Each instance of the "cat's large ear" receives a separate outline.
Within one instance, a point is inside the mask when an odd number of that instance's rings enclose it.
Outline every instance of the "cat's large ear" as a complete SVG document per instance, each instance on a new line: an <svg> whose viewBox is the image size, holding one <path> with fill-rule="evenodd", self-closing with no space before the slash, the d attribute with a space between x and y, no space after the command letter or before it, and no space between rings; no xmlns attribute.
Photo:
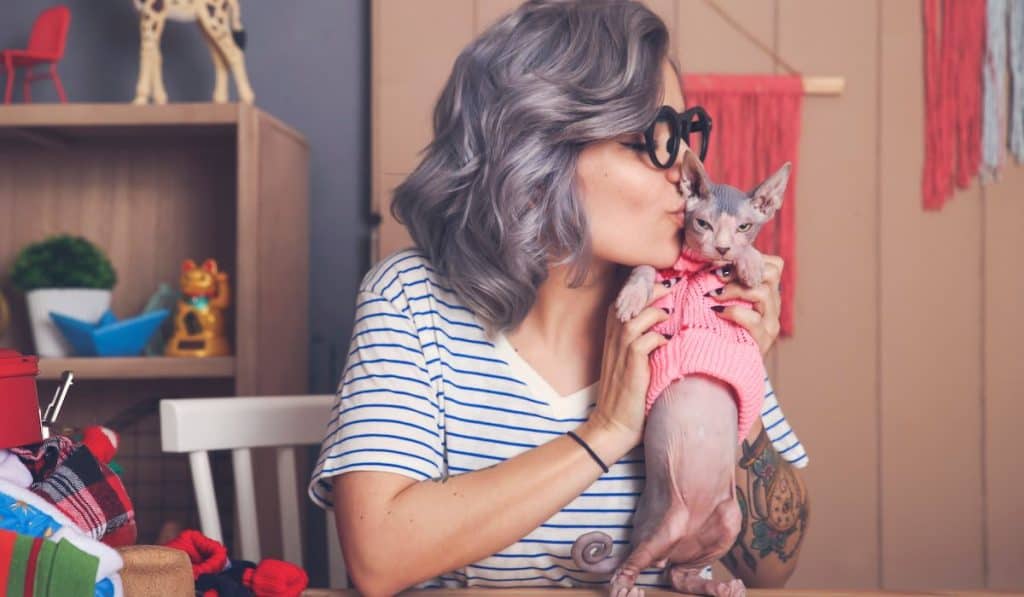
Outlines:
<svg viewBox="0 0 1024 597"><path fill-rule="evenodd" d="M688 149L684 149L681 164L681 174L680 187L686 200L686 210L690 211L695 208L698 201L711 199L710 181L702 164L695 154Z"/></svg>
<svg viewBox="0 0 1024 597"><path fill-rule="evenodd" d="M763 215L765 221L771 218L781 206L791 170L791 163L787 162L780 169L770 176L753 190L749 194L753 208Z"/></svg>

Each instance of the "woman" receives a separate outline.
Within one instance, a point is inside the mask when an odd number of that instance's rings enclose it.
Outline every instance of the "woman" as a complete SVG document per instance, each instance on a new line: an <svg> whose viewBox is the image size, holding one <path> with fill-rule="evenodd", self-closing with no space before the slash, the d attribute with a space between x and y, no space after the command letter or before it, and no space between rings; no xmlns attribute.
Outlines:
<svg viewBox="0 0 1024 597"><path fill-rule="evenodd" d="M615 538L616 551L628 551L630 518L643 485L644 394L649 380L648 355L667 340L648 329L667 315L650 306L624 326L612 315L613 301L632 265L670 266L680 253L681 201L679 162L665 169L652 163L642 134L664 104L683 111L677 72L668 57L668 33L659 18L639 3L624 1L530 1L477 37L459 56L433 115L435 136L418 167L396 191L392 211L408 227L418 247L385 258L364 277L357 299L356 321L336 407L309 490L315 503L334 510L350 579L366 595L386 595L413 586L597 586L609 579L575 569L568 552L577 535L599 528ZM722 562L749 585L782 585L793 570L807 518L806 492L790 461L801 467L808 459L777 406L769 384L765 410L745 443L736 478L745 515L738 543ZM729 283L719 299L745 298L755 309L729 307L719 315L748 329L765 353L778 335L780 259L770 257L766 285L748 290ZM658 569L639 575L639 586L669 586ZM780 519L759 506L781 500L787 516Z"/></svg>

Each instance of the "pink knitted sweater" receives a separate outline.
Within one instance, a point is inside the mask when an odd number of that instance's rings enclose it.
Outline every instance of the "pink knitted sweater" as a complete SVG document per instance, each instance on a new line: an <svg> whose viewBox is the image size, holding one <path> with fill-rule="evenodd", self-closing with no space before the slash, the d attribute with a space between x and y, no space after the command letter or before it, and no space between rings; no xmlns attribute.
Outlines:
<svg viewBox="0 0 1024 597"><path fill-rule="evenodd" d="M718 301L704 295L722 286L721 280L714 274L712 265L686 247L672 268L657 271L656 282L678 280L669 292L651 304L670 310L670 318L651 329L672 336L666 344L655 350L650 356L651 378L646 398L647 412L661 393L674 381L693 374L701 374L721 380L732 387L737 402L739 442L745 438L762 407L766 374L759 348L749 332L738 325L720 318L710 307L717 305L750 304L742 300Z"/></svg>

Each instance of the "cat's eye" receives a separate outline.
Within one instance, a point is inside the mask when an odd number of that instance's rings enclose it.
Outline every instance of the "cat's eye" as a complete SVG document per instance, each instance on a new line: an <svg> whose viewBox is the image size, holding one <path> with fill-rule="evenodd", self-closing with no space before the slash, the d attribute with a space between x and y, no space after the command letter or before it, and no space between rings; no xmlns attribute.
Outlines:
<svg viewBox="0 0 1024 597"><path fill-rule="evenodd" d="M706 221L698 218L696 221L699 227L706 230L711 230L712 228L710 224Z"/></svg>
<svg viewBox="0 0 1024 597"><path fill-rule="evenodd" d="M745 232L749 231L752 227L752 223L744 223L739 226L738 229L739 232Z"/></svg>

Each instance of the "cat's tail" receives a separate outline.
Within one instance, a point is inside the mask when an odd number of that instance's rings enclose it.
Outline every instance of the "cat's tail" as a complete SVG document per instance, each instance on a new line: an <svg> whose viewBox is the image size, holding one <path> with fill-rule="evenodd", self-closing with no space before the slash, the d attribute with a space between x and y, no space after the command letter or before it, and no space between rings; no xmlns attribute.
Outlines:
<svg viewBox="0 0 1024 597"><path fill-rule="evenodd" d="M582 534L573 544L571 554L575 565L583 571L606 574L614 571L623 563L624 558L610 556L614 542L611 537L605 533L598 531Z"/></svg>

